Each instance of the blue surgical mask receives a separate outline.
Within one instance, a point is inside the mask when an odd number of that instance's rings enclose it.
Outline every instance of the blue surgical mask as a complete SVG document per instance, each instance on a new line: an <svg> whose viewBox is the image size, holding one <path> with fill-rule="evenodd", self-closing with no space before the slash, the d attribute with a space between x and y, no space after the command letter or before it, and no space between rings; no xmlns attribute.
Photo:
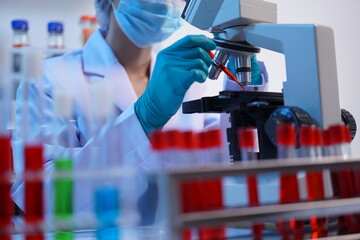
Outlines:
<svg viewBox="0 0 360 240"><path fill-rule="evenodd" d="M121 0L117 8L112 4L115 16L120 27L129 39L137 46L143 48L165 40L173 33L182 26L181 13L185 5L185 0Z"/></svg>

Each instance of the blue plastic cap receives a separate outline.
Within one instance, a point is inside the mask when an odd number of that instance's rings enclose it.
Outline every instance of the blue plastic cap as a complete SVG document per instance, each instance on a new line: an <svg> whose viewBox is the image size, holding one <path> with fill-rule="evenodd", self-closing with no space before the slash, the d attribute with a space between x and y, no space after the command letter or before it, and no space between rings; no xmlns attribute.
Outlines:
<svg viewBox="0 0 360 240"><path fill-rule="evenodd" d="M48 25L48 32L53 32L62 33L64 29L63 26L64 25L60 22L49 22Z"/></svg>
<svg viewBox="0 0 360 240"><path fill-rule="evenodd" d="M11 23L13 31L14 30L26 30L27 32L28 28L28 22L25 20L13 20Z"/></svg>

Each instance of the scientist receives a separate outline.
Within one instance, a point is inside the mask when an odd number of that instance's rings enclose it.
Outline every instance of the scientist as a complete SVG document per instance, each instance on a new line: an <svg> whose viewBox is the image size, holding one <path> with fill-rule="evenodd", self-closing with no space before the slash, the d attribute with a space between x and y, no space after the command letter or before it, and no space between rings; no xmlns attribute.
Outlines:
<svg viewBox="0 0 360 240"><path fill-rule="evenodd" d="M73 93L74 99L74 122L70 129L65 125L56 129L49 127L41 134L45 145L45 175L48 179L54 165L53 161L55 149L59 146L54 146L54 136L61 138L56 141L67 148L73 148L75 153L74 164L74 169L86 169L95 164L90 161L91 149L93 143L89 123L89 111L91 95L90 86L107 82L112 84L116 118L113 123L104 127L102 137L107 138L109 134L114 133L118 135L118 145L111 149L111 154L121 159L125 159L144 171L155 168L148 136L152 130L164 127L178 110L189 88L196 82L203 83L206 79L211 60L206 51L215 49L216 45L212 40L204 36L188 36L160 52L156 58L152 52L152 45L166 39L181 26L181 13L185 5L185 0L95 0L96 10L101 29L95 32L81 50L71 52L63 56L45 61L44 70L44 91L41 95L43 101L45 125L50 126L54 118L54 92L61 90ZM18 94L17 105L17 126L13 138L13 145L17 178L12 190L14 200L20 208L24 209L22 198L23 189L24 185L20 176L23 170L22 151L21 115L23 104L22 94ZM91 206L92 196L83 189L75 189L75 211L81 211ZM36 92L30 92L30 97L35 100L29 102L30 117L38 114L40 104ZM170 123L175 126L183 120L179 118ZM47 201L50 201L50 189L46 195ZM45 184L46 188L51 188L48 180ZM103 164L99 158L99 166ZM39 134L34 131L29 134ZM63 129L61 133L55 132ZM66 145L72 142L72 146Z"/></svg>
<svg viewBox="0 0 360 240"><path fill-rule="evenodd" d="M119 161L130 163L141 171L148 171L157 167L157 161L152 152L148 137L151 131L161 128L187 128L191 126L200 129L209 124L202 115L183 115L178 112L183 100L198 98L204 96L201 83L206 80L211 60L206 51L215 49L217 45L210 39L201 35L185 37L162 51L155 57L151 46L165 40L181 26L181 13L185 5L185 0L95 0L95 6L100 28L91 37L82 49L68 53L63 56L46 60L44 66L44 85L40 97L43 103L39 103L38 92L30 87L29 117L39 116L39 106L44 106L43 111L46 129L41 133L30 131L32 135L41 134L45 147L45 157L44 161L45 173L46 202L52 202L49 177L54 167L55 150L60 147L73 149L74 168L82 170L102 166L113 167L100 158L96 162L90 161L94 142L90 124L91 103L93 98L91 86L106 83L111 83L115 118L110 124L105 125L101 131L99 142L115 135L117 140L112 142L107 148ZM12 195L14 200L20 208L24 210L23 197L24 185L20 174L23 172L21 123L23 103L22 94L18 94L16 110L17 114L16 122L17 126L12 143L14 151L16 180L13 186ZM71 126L64 123L56 128L50 127L54 121L54 93L59 90L70 92L74 97L73 122ZM92 192L86 190L84 185L76 185L74 195L74 211L91 210ZM147 186L140 178L138 186L145 191ZM22 84L17 92L21 93ZM36 125L35 120L29 119ZM60 145L54 145L55 141Z"/></svg>

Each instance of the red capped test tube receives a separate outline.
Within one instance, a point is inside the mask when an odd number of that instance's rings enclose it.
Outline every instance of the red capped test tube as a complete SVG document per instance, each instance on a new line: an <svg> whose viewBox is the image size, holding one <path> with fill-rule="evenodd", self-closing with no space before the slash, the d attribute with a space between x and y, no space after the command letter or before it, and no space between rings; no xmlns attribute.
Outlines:
<svg viewBox="0 0 360 240"><path fill-rule="evenodd" d="M301 126L300 128L299 135L302 153L302 157L316 158L316 149L315 128L312 126ZM306 177L307 188L308 198L309 201L320 200L324 198L324 188L322 172L320 171L313 171L311 172L307 172Z"/></svg>
<svg viewBox="0 0 360 240"><path fill-rule="evenodd" d="M292 159L296 158L296 152L295 148L296 144L296 137L295 126L291 123L282 123L277 126L276 137L277 137L278 153L278 159ZM299 187L296 173L280 173L280 204L284 204L298 202L300 201ZM294 231L294 239L303 239L303 221L291 220L290 222L286 221L278 221L278 230L284 239L288 239Z"/></svg>
<svg viewBox="0 0 360 240"><path fill-rule="evenodd" d="M341 170L332 172L333 187L334 195L335 197L344 198L350 198L356 196L356 191L353 173L351 169L343 169ZM341 124L329 126L329 133L332 143L332 151L334 156L349 157L350 155L350 147L346 141L346 136L349 129ZM356 221L356 215L346 215L344 216L339 216L338 220L339 224L338 234L345 234L357 231Z"/></svg>
<svg viewBox="0 0 360 240"><path fill-rule="evenodd" d="M301 147L302 153L302 157L306 157L315 158L317 157L317 151L316 147L319 141L319 131L312 126L301 126L299 130L299 136ZM321 171L312 171L306 173L307 193L307 200L312 201L324 199L324 189L323 176ZM315 239L319 237L326 237L327 235L326 222L326 218L319 218L315 216L311 216L311 226L313 231L312 236Z"/></svg>
<svg viewBox="0 0 360 240"><path fill-rule="evenodd" d="M352 171L351 169L344 169L346 170L341 170L336 173L337 177L338 185L339 189L334 190L334 194L337 193L339 194L338 197L343 198L348 198L356 196L355 188ZM350 153L346 150L348 150L346 142L346 130L343 125L334 125L329 128L331 138L333 143L334 151L336 156L340 156L347 157Z"/></svg>
<svg viewBox="0 0 360 240"><path fill-rule="evenodd" d="M256 161L257 159L255 151L255 128L240 128L238 132L239 146L241 153L241 157L242 161ZM248 205L251 207L260 206L257 176L255 175L248 175L247 178L248 201ZM265 226L261 223L256 223L252 226L253 238L255 240L262 240L262 232Z"/></svg>
<svg viewBox="0 0 360 240"><path fill-rule="evenodd" d="M200 164L216 163L221 162L221 135L220 131L216 129L198 133L199 145L200 149L199 150L202 156L200 162ZM202 209L205 211L219 209L223 209L222 184L222 179L214 178L216 179L201 180L201 193L203 201L203 205ZM203 240L212 239L225 239L226 234L224 227L205 227L199 229L199 239Z"/></svg>

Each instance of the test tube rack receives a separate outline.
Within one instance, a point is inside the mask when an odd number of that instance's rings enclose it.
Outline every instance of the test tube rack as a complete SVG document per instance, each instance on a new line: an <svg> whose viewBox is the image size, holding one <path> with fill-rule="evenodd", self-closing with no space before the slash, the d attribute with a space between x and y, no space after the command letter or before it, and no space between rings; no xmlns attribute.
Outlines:
<svg viewBox="0 0 360 240"><path fill-rule="evenodd" d="M168 214L169 212L169 233L173 240L180 240L182 231L186 229L196 228L206 226L244 226L244 224L258 221L265 222L275 222L279 220L289 220L293 218L300 220L310 219L311 216L325 217L338 216L348 214L360 213L360 197L344 199L328 199L319 201L294 203L277 205L266 205L255 207L242 207L208 211L189 213L181 213L180 191L179 188L181 181L211 178L217 178L239 176L255 175L274 172L287 173L302 171L311 171L329 169L329 170L356 169L360 168L360 158L338 157L327 157L320 160L316 160L308 158L299 159L275 160L271 160L242 163L235 163L230 166L222 165L209 166L205 168L191 168L168 171L166 175L167 189L167 200L169 204ZM354 234L350 235L326 237L321 239L360 239L360 234Z"/></svg>

